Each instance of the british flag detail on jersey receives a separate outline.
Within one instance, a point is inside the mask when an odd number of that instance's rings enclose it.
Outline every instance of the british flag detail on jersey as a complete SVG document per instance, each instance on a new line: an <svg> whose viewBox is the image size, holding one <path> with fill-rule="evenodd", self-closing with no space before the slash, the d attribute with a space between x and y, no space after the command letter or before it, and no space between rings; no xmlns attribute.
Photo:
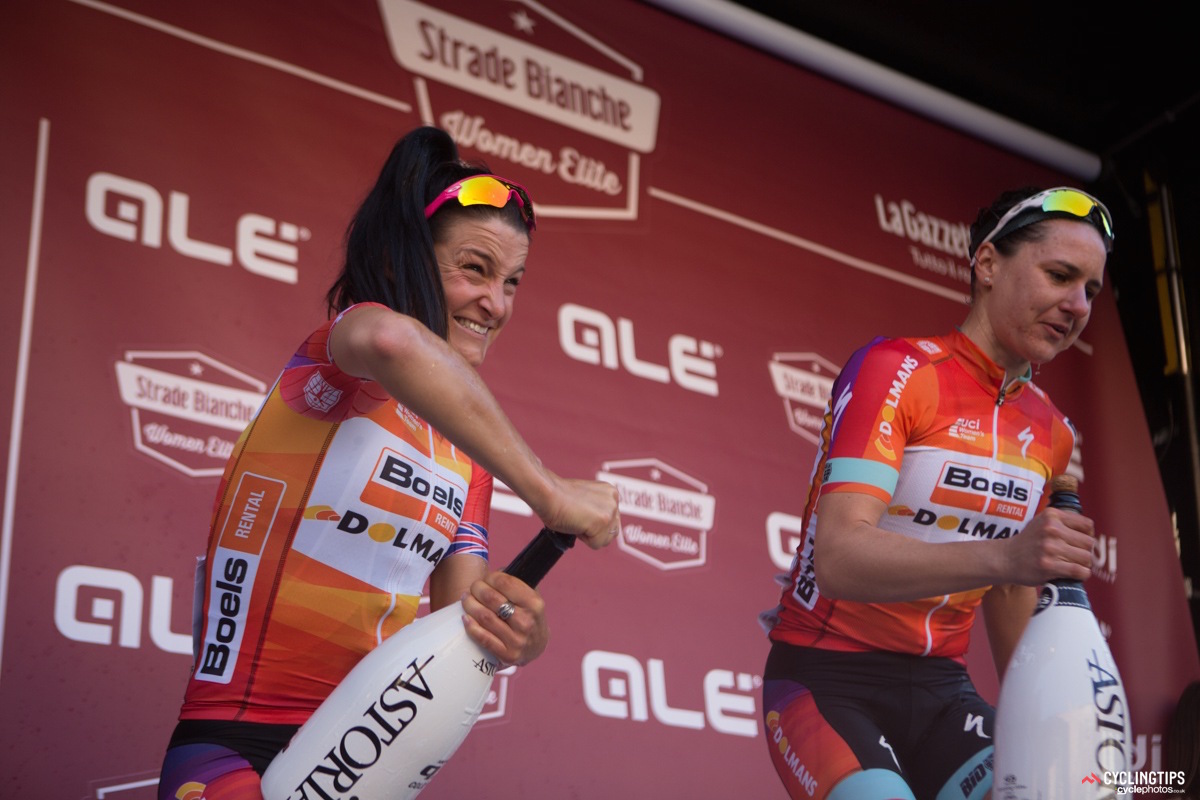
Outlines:
<svg viewBox="0 0 1200 800"><path fill-rule="evenodd" d="M487 560L489 551L487 530L482 526L474 523L464 522L459 527L449 548L447 555L466 554L475 555Z"/></svg>

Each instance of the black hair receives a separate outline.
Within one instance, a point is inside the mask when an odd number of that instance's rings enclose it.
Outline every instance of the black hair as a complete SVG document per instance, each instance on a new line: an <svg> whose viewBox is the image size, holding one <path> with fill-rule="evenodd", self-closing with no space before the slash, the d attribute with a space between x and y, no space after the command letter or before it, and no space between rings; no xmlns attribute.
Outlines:
<svg viewBox="0 0 1200 800"><path fill-rule="evenodd" d="M516 203L510 202L503 210L487 206L462 207L457 203L445 203L427 222L424 210L446 187L468 176L488 173L487 167L462 162L453 139L444 131L430 126L412 130L395 144L374 185L358 209L347 229L344 266L325 296L331 315L359 302L377 302L420 321L441 338L446 338L448 325L444 294L434 247L449 221L460 215L503 218L522 232L526 230Z"/></svg>
<svg viewBox="0 0 1200 800"><path fill-rule="evenodd" d="M968 252L971 266L970 281L971 295L974 296L976 277L974 266L976 252L982 241L995 227L1007 212L1022 201L1043 190L1038 187L1024 187L1003 192L988 206L979 210L975 221L971 225ZM1039 222L1017 228L999 238L995 238L990 241L999 253L1007 257L1011 256L1020 244L1032 241L1039 241L1046 235L1043 227Z"/></svg>
<svg viewBox="0 0 1200 800"><path fill-rule="evenodd" d="M1039 187L1026 187L1002 192L991 205L980 210L975 221L970 227L970 241L968 255L973 259L982 239L989 234L1004 215L1011 209L1022 201L1042 191ZM1044 233L1038 233L1038 224L1034 223L1011 231L1000 238L990 240L1003 255L1010 255L1018 243L1026 241L1036 241L1041 239ZM1031 231L1031 235L1021 235Z"/></svg>

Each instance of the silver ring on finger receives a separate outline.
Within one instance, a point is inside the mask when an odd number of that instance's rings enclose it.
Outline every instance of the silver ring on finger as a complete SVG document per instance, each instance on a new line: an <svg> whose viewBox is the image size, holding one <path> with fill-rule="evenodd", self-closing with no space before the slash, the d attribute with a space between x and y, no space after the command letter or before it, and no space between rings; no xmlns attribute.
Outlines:
<svg viewBox="0 0 1200 800"><path fill-rule="evenodd" d="M515 614L515 606L510 602L505 601L498 609L496 613L501 620L507 621Z"/></svg>

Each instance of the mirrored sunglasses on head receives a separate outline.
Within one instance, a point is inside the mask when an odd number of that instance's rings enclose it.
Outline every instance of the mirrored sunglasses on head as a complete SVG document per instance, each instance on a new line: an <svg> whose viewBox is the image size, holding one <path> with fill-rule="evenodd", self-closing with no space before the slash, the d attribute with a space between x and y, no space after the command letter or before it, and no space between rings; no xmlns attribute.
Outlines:
<svg viewBox="0 0 1200 800"><path fill-rule="evenodd" d="M1101 201L1082 191L1067 187L1056 187L1035 194L1019 202L1007 211L987 235L976 245L976 251L984 244L1001 238L1022 227L1056 216L1070 216L1092 223L1102 235L1106 252L1111 252L1114 238L1111 214Z"/></svg>
<svg viewBox="0 0 1200 800"><path fill-rule="evenodd" d="M486 205L503 209L514 196L523 220L528 230L532 231L535 227L534 210L527 191L522 185L492 174L482 174L468 177L451 184L426 206L425 216L428 220L442 205L451 200L457 200L461 206Z"/></svg>

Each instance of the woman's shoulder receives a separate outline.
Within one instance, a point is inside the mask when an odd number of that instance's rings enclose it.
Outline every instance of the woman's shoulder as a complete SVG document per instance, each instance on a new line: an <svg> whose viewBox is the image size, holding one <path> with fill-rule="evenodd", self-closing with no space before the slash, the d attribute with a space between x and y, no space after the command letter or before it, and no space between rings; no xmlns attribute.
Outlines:
<svg viewBox="0 0 1200 800"><path fill-rule="evenodd" d="M864 364L869 363L873 369L899 369L910 373L921 367L942 362L950 358L952 353L949 347L938 337L884 337L880 335L858 349L847 364L857 361Z"/></svg>

